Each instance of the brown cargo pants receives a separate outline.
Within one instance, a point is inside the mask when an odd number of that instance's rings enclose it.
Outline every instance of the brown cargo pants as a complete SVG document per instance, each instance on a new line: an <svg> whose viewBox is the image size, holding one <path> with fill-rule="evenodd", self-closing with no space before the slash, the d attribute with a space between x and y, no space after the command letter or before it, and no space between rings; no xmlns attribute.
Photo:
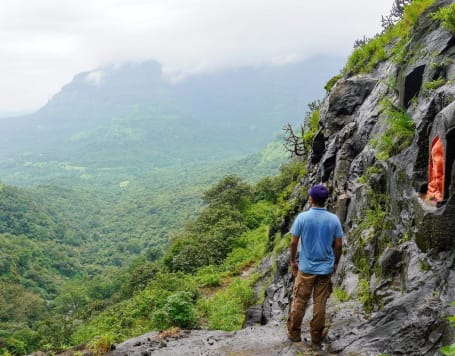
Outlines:
<svg viewBox="0 0 455 356"><path fill-rule="evenodd" d="M313 344L320 344L324 335L326 303L331 293L332 289L330 275L317 275L307 274L299 271L296 278L293 289L293 297L288 320L288 337L298 341L301 337L301 326L309 298L313 295L313 317L310 323L310 331Z"/></svg>

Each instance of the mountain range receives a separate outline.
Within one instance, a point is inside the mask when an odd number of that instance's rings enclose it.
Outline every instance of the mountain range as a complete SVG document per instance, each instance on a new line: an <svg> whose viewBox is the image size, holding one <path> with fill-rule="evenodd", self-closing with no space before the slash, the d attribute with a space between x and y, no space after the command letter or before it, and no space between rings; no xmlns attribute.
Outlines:
<svg viewBox="0 0 455 356"><path fill-rule="evenodd" d="M44 107L32 114L2 120L2 139L0 143L0 176L3 181L13 184L25 185L39 181L38 176L45 181L52 177L66 175L87 177L95 171L131 171L190 164L194 162L220 162L244 157L248 154L259 151L279 134L284 124L302 122L309 102L321 96L321 84L338 71L342 62L340 58L326 57L314 57L301 62L283 65L238 68L208 73L199 73L178 81L171 81L163 72L161 64L152 60L140 63L128 63L77 74L71 82L63 87Z"/></svg>

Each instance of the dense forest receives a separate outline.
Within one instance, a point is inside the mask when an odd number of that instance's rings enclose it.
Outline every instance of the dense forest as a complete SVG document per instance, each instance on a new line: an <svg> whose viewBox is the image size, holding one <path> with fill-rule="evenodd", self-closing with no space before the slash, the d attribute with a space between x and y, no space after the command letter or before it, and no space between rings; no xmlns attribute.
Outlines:
<svg viewBox="0 0 455 356"><path fill-rule="evenodd" d="M29 192L3 185L1 190L2 218L1 311L2 353L22 354L35 350L56 350L80 344L114 343L152 329L165 329L172 326L187 327L205 327L232 330L242 326L246 307L255 300L250 285L260 276L252 275L241 277L241 273L259 261L271 247L274 239L282 239L280 235L270 233L290 208L287 201L292 185L305 173L302 164L298 161L285 164L277 177L260 179L257 183L251 184L237 176L225 176L202 194L202 209L197 216L174 231L169 249L164 252L166 243L143 236L131 238L134 233L146 233L147 223L133 225L144 220L142 215L134 216L137 206L130 207L129 214L107 214L101 205L93 204L98 198L92 194L73 196L74 192L44 187ZM109 229L118 229L117 234L110 234ZM66 206L73 215L59 208ZM283 238L281 249L288 244ZM53 203L46 205L44 197Z"/></svg>
<svg viewBox="0 0 455 356"><path fill-rule="evenodd" d="M50 184L27 188L17 188L4 184L0 185L0 354L22 354L37 350L57 350L83 343L95 342L102 335L114 342L150 329L164 328L172 325L191 326L228 322L218 327L232 329L241 326L245 309L253 297L247 287L251 281L238 279L231 288L243 288L246 299L232 306L230 320L218 316L218 322L202 315L202 297L206 288L216 288L229 282L247 266L258 261L266 251L268 225L280 217L274 205L282 189L301 173L297 162L283 167L278 178L260 178L274 173L287 158L282 142L277 139L260 152L232 162L163 168L146 175L134 176L118 184L90 185L73 177L59 178L60 185ZM178 316L162 317L167 309L166 302L169 298L191 310L191 320L178 321ZM141 298L153 298L149 295L151 288L157 300L148 306L148 299L136 304ZM168 281L183 279L188 283L176 286ZM116 319L119 327L113 327L112 318ZM107 181L115 182L112 173ZM121 310L125 320L116 313Z"/></svg>

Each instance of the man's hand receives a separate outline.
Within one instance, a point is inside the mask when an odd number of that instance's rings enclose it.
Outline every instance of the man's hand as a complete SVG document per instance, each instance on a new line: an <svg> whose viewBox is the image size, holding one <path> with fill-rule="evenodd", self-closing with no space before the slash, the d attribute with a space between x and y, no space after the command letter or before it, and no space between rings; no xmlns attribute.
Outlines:
<svg viewBox="0 0 455 356"><path fill-rule="evenodd" d="M335 260L334 263L334 268L333 275L335 275L337 271L338 265L342 252L342 238L335 238L334 240L333 247Z"/></svg>
<svg viewBox="0 0 455 356"><path fill-rule="evenodd" d="M298 265L296 261L291 261L291 272L293 276L297 276L298 270Z"/></svg>
<svg viewBox="0 0 455 356"><path fill-rule="evenodd" d="M292 275L297 276L298 269L298 265L296 261L296 257L297 247L299 241L299 237L297 236L292 236L290 248L290 253L291 269Z"/></svg>
<svg viewBox="0 0 455 356"><path fill-rule="evenodd" d="M333 274L332 272L332 276L333 278L336 274L338 266L338 264L335 264L334 267Z"/></svg>

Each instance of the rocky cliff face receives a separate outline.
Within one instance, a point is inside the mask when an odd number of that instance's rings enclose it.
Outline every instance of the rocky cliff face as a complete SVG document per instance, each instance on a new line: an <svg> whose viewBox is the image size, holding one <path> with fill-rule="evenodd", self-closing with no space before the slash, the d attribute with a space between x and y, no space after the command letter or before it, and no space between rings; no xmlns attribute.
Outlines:
<svg viewBox="0 0 455 356"><path fill-rule="evenodd" d="M337 291L343 289L351 298L346 302L331 302L328 315L330 328L327 340L329 352L353 355L439 355L441 346L453 343L454 335L446 317L455 314L455 308L450 306L455 299L455 86L455 37L426 15L441 6L448 6L452 1L442 0L437 2L420 17L405 48L406 60L400 63L389 60L379 63L370 74L348 74L339 79L323 101L320 112L319 131L313 141L313 149L308 158L308 174L295 189L293 195L296 210L307 208L303 193L314 183L324 182L330 189L329 209L337 213L345 229L344 253L336 280ZM305 352L305 348L287 344L284 322L288 308L292 279L289 273L289 254L287 250L274 261L269 256L259 268L273 282L266 287L264 303L249 309L245 329L235 334L230 333L195 335L187 345L197 344L210 354L222 354L242 350L243 354L264 354L264 346L272 354L284 355ZM425 200L429 177L430 144L437 135L442 140L445 150L443 201L429 202ZM288 231L295 214L287 218L279 229L284 233ZM257 348L245 343L245 337L255 337ZM393 119L404 122L407 132L394 124ZM272 276L271 267L275 261L277 267Z"/></svg>
<svg viewBox="0 0 455 356"><path fill-rule="evenodd" d="M453 333L445 317L454 314L454 308L449 305L455 298L455 164L455 84L455 37L424 14L411 34L411 39L406 47L408 61L402 64L386 61L379 64L372 74L346 75L338 81L323 101L320 117L320 129L313 143L313 151L309 161L310 173L294 191L297 198L305 188L323 181L332 189L329 208L340 216L345 230L345 251L336 284L363 303L362 313L356 315L348 303L341 303L331 316L335 322L329 334L331 351L347 353L402 355L438 355L440 346L453 343ZM437 203L424 200L429 178L430 144L437 135L444 143L445 155L443 200ZM271 317L269 305L282 304L289 292L287 268L283 267L278 272L272 285L268 290L264 308L267 318ZM416 126L412 141L406 148L400 144L400 130L390 131L390 115L408 116ZM387 139L386 134L393 138L395 149L390 149L385 156L381 150L388 150L376 142ZM439 1L426 12L434 11L439 6L447 6L452 1Z"/></svg>

